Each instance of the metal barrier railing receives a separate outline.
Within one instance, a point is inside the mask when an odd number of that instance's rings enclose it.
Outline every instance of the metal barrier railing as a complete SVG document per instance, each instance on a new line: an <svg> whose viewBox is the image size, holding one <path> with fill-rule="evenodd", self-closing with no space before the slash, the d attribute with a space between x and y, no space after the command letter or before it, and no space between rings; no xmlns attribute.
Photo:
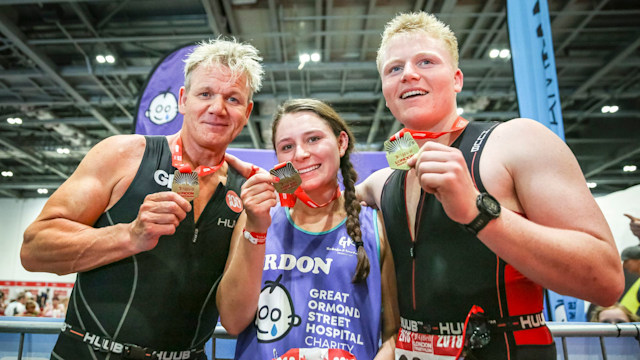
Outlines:
<svg viewBox="0 0 640 360"><path fill-rule="evenodd" d="M547 324L556 341L560 338L562 342L563 355L565 360L569 359L568 347L566 341L567 337L595 337L599 338L602 357L603 360L608 360L604 338L607 337L632 337L638 340L640 346L640 323L625 323L615 324L593 323L558 323L548 322ZM640 353L640 347L637 351Z"/></svg>
<svg viewBox="0 0 640 360"><path fill-rule="evenodd" d="M549 322L547 324L556 341L560 339L562 343L563 354L565 360L569 359L566 340L569 337L595 337L599 338L602 355L603 360L607 360L607 355L604 338L609 337L632 337L637 340L640 348L640 323L623 323L614 325L610 324L596 323L557 323ZM56 334L60 332L61 322L21 321L0 321L0 333L20 333L20 338L18 348L17 360L21 360L24 346L24 340L25 334ZM222 326L218 324L214 332L213 339L232 339L233 337L228 334ZM215 357L215 341L213 341L213 353Z"/></svg>

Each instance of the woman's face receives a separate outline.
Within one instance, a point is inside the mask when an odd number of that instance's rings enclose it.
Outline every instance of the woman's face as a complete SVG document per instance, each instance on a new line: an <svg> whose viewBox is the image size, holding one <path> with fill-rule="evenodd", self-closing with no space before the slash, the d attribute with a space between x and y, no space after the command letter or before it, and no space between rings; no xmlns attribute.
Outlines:
<svg viewBox="0 0 640 360"><path fill-rule="evenodd" d="M612 308L601 311L598 317L598 322L601 322L615 324L619 323L630 322L630 320L623 310L616 308Z"/></svg>
<svg viewBox="0 0 640 360"><path fill-rule="evenodd" d="M336 187L337 183L337 175L340 165L340 159L344 154L348 145L348 135L342 131L337 138L327 123L315 113L308 111L289 113L282 116L276 129L275 140L275 150L279 162L285 162L290 161L299 172L302 180L302 187L306 192L327 186Z"/></svg>

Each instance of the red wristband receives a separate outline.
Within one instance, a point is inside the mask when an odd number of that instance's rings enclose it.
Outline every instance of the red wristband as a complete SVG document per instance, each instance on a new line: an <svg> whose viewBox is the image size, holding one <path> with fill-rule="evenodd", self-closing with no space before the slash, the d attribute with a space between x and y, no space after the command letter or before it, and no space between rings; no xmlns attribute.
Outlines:
<svg viewBox="0 0 640 360"><path fill-rule="evenodd" d="M261 245L266 243L266 238L267 234L266 233L262 233L250 232L245 229L243 229L243 236L253 244L257 245Z"/></svg>

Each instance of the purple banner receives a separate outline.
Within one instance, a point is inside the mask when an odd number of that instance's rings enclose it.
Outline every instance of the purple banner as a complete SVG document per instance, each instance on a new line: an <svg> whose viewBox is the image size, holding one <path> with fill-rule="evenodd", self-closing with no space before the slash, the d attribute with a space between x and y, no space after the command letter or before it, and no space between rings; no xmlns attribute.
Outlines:
<svg viewBox="0 0 640 360"><path fill-rule="evenodd" d="M384 152L354 152L350 158L358 175L358 183L365 179L374 172L380 169L388 166L387 160ZM242 160L246 161L261 167L267 171L277 164L277 159L274 150L268 150L243 149L233 148L228 148L227 152L237 157ZM339 179L340 186L342 189L342 179Z"/></svg>
<svg viewBox="0 0 640 360"><path fill-rule="evenodd" d="M157 64L149 77L138 102L137 113L135 123L135 133L145 135L169 135L177 132L181 128L183 117L178 111L179 88L184 85L184 60L196 45L188 45L172 52Z"/></svg>

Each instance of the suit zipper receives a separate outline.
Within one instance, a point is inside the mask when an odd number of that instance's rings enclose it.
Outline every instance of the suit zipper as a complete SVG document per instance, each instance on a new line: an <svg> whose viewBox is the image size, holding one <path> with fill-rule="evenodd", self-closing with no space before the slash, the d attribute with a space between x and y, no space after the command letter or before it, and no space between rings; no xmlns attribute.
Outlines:
<svg viewBox="0 0 640 360"><path fill-rule="evenodd" d="M192 243L196 243L198 235L198 230L200 229L196 228L195 227L194 235L192 241Z"/></svg>
<svg viewBox="0 0 640 360"><path fill-rule="evenodd" d="M412 298L413 310L416 310L417 306L416 301L416 247L420 225L421 218L422 214L422 210L426 194L421 189L421 195L417 210L414 235L411 240L412 240L411 248L410 253L412 260Z"/></svg>

